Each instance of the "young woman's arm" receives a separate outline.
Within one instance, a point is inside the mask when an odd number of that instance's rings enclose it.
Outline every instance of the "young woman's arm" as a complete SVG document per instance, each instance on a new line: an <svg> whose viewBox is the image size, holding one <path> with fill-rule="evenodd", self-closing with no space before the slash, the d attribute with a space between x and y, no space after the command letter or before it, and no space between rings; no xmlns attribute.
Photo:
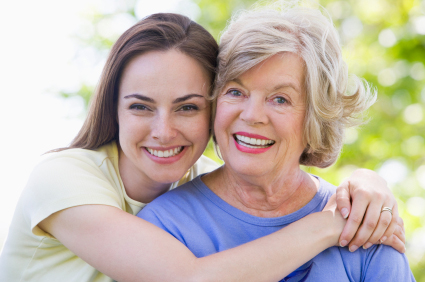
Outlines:
<svg viewBox="0 0 425 282"><path fill-rule="evenodd" d="M332 212L332 203L330 200L328 211L310 215L273 234L239 247L202 258L197 258L182 244L169 234L149 223L117 208L104 205L91 205L79 206L63 210L50 216L39 224L41 228L54 236L77 255L100 271L119 281L227 281L276 281L287 275L325 249L336 244L343 228L344 222L339 212ZM357 213L364 215L366 207L382 206L381 199L391 198L390 202L383 201L387 206L393 202L393 197L377 176L369 171L360 171L347 181L352 185L343 185L337 190L340 195L339 203L350 210L351 216ZM366 216L374 211L380 216L380 209L367 208ZM396 245L400 240L393 242L393 234L385 243ZM353 195L353 207L351 207L349 198L343 195ZM366 185L362 182L373 183L378 185ZM395 234L402 239L404 234ZM358 189L357 185L367 187ZM374 197L367 197L371 192ZM369 191L380 190L377 193ZM405 244L400 243L403 249Z"/></svg>
<svg viewBox="0 0 425 282"><path fill-rule="evenodd" d="M345 222L339 214L329 211L310 215L275 233L239 247L202 258L197 258L180 242L169 234L157 227L141 219L116 208L104 205L84 205L63 210L50 216L39 224L41 228L54 236L67 247L89 264L114 279L121 282L130 281L276 281L281 279L325 249L336 244Z"/></svg>

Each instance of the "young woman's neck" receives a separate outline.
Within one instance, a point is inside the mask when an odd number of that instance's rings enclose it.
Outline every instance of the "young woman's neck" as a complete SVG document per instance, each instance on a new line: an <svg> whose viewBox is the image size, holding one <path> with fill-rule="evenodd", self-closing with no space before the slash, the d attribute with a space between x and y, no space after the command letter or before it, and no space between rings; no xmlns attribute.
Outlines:
<svg viewBox="0 0 425 282"><path fill-rule="evenodd" d="M164 193L168 191L172 183L161 183L154 181L150 178L142 171L133 165L125 156L119 147L119 159L118 164L121 178L126 192L129 197L136 201L144 203L148 203Z"/></svg>

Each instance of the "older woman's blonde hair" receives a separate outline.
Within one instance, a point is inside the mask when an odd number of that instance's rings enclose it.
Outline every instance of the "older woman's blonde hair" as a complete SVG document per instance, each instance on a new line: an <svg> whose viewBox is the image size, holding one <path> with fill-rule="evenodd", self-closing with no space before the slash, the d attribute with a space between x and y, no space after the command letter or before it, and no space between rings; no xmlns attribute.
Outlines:
<svg viewBox="0 0 425 282"><path fill-rule="evenodd" d="M218 61L218 68L213 95L214 99L222 92L227 82L236 78L256 65L278 53L289 52L299 55L305 63L306 115L304 123L304 143L306 147L300 158L300 164L309 166L326 167L335 162L342 148L344 133L344 128L362 123L362 112L375 102L376 94L366 83L355 76L348 76L347 67L342 57L338 34L331 20L323 15L318 9L301 7L289 7L279 11L268 9L255 10L242 12L231 20L221 37ZM215 104L213 113L215 116Z"/></svg>

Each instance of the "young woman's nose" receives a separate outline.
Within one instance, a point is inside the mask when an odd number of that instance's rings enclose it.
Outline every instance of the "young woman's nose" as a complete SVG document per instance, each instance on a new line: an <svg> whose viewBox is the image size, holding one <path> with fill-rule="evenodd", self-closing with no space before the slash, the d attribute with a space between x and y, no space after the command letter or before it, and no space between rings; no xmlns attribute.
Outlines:
<svg viewBox="0 0 425 282"><path fill-rule="evenodd" d="M157 116L152 124L151 130L151 134L153 138L153 139L157 140L162 144L167 144L171 142L177 135L177 131L173 122L172 118L167 114L161 114Z"/></svg>
<svg viewBox="0 0 425 282"><path fill-rule="evenodd" d="M268 121L267 113L266 112L265 105L264 101L260 98L251 96L244 104L240 116L241 119L247 123L251 125L262 124L266 124Z"/></svg>

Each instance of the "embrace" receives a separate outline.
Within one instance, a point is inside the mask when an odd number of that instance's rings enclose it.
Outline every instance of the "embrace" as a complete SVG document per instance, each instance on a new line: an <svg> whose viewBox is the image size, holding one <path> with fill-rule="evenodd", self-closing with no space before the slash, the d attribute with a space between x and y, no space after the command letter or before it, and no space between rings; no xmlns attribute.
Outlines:
<svg viewBox="0 0 425 282"><path fill-rule="evenodd" d="M337 33L331 22L316 9L293 7L279 12L269 9L246 11L230 22L221 38L220 47L204 28L184 16L176 14L155 14L143 19L124 33L112 47L84 125L69 147L48 152L34 169L18 203L0 259L0 281L219 281L414 281L405 254L403 221L399 218L396 201L383 180L374 172L363 169L356 170L338 189L319 177L305 172L300 166L327 167L335 162L342 148L344 128L359 124L361 115L377 97L367 84L354 76L349 77L346 65L342 58ZM221 167L202 155L211 136L224 163Z"/></svg>

